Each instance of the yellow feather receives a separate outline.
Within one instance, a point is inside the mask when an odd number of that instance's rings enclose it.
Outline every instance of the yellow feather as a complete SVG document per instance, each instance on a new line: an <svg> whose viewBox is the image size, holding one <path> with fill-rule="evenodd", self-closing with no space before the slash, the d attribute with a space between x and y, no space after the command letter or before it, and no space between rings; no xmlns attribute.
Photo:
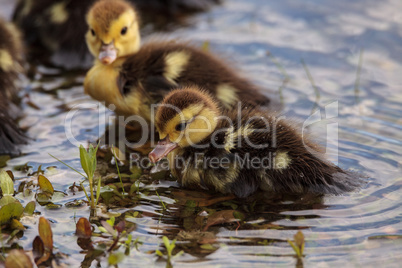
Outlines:
<svg viewBox="0 0 402 268"><path fill-rule="evenodd" d="M227 84L222 84L217 86L217 92L216 94L218 99L224 104L226 108L229 108L235 104L238 100L237 94L236 91L237 91L236 88L233 87Z"/></svg>
<svg viewBox="0 0 402 268"><path fill-rule="evenodd" d="M176 84L175 80L179 77L184 69L188 63L191 56L187 53L182 51L176 51L178 52L173 52L167 55L165 59L165 63L166 65L164 75L167 80L174 84Z"/></svg>
<svg viewBox="0 0 402 268"><path fill-rule="evenodd" d="M274 169L275 169L279 170L288 168L288 167L291 162L292 161L287 152L278 151L277 153L276 151L276 155L274 159Z"/></svg>
<svg viewBox="0 0 402 268"><path fill-rule="evenodd" d="M61 3L54 4L50 9L50 21L57 24L61 24L67 21L69 16L69 15L66 9L65 9L67 2L59 2Z"/></svg>
<svg viewBox="0 0 402 268"><path fill-rule="evenodd" d="M0 69L1 69L6 72L7 72L14 69L14 62L12 57L8 51L4 49L0 49Z"/></svg>

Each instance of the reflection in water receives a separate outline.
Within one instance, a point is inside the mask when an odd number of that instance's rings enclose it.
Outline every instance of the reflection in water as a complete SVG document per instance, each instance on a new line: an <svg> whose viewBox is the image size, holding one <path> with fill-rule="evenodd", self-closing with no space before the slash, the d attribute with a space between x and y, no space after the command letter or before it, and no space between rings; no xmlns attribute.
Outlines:
<svg viewBox="0 0 402 268"><path fill-rule="evenodd" d="M302 121L308 119L315 104L323 112L327 104L339 101L338 117L334 119L338 125L338 162L341 167L364 173L369 177L368 184L359 191L339 196L289 196L261 194L251 197L248 201L180 189L175 181L164 176L152 180L144 174L139 180L138 195L128 200L121 200L121 206L110 206L108 213L120 213L136 226L132 234L143 242L121 266L153 265L157 258L147 253L159 247L162 235L178 239L177 249L187 252L174 261L181 266L217 265L226 266L295 266L297 262L292 249L287 242L298 230L302 230L306 238L304 266L357 266L370 265L393 266L401 257L401 206L402 202L401 157L402 145L400 134L402 127L401 60L402 20L398 13L401 7L399 1L298 1L248 1L234 0L196 18L193 28L176 31L173 35L192 40L201 45L207 40L212 50L225 54L239 65L244 74L264 87L278 90L284 103L286 116ZM79 145L94 142L104 134L110 123L99 120L99 114L113 115L83 94L82 83L85 72L63 70L40 66L30 81L29 102L25 102L23 126L29 126L28 135L36 140L22 148L23 155L8 162L9 169L28 163L28 170L14 171L18 184L41 165L56 190L68 193L56 203L63 204L62 208L51 211L39 205L36 210L53 222L54 240L59 251L70 255L67 260L72 266L78 266L85 258L78 247L71 222L75 219L89 216L86 206L70 208L64 205L76 199L85 199L84 192L68 190L73 183L81 180L80 176L57 163L47 153L53 154L74 167L79 168L78 149L66 139L65 119L71 109L77 109L68 127ZM28 229L17 243L25 248L30 247L35 234L35 222L27 222ZM309 128L318 137L326 136L327 119ZM108 183L114 184L117 180L114 164L104 167L110 177ZM82 103L94 105L84 109L73 108ZM132 184L128 178L124 183L128 192ZM29 197L17 196L25 204L30 201ZM336 147L336 140L329 140L330 146ZM155 264L164 267L164 261ZM29 176L28 180L37 178Z"/></svg>

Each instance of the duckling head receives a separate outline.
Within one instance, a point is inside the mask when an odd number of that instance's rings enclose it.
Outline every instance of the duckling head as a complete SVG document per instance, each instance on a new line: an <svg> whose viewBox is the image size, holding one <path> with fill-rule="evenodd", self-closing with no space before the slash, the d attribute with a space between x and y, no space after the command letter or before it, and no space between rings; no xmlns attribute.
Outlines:
<svg viewBox="0 0 402 268"><path fill-rule="evenodd" d="M209 94L194 87L190 88L188 87L174 90L167 95L159 106L156 114L155 121L156 127L159 133L160 140L155 148L149 155L151 161L155 163L177 148L184 148L195 145L210 135L216 128L219 115L218 105Z"/></svg>
<svg viewBox="0 0 402 268"><path fill-rule="evenodd" d="M140 45L139 22L137 13L132 5L122 0L100 0L91 7L86 18L89 28L86 34L86 42L91 54L104 64L110 64L120 57L135 53L139 50Z"/></svg>

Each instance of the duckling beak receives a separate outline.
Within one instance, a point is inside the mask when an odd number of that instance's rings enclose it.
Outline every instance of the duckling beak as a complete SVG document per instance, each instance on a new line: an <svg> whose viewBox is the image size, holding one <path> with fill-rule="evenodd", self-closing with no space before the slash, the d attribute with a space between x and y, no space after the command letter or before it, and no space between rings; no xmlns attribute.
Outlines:
<svg viewBox="0 0 402 268"><path fill-rule="evenodd" d="M165 139L160 140L155 148L150 152L148 156L151 162L155 163L159 161L164 157L166 156L172 151L178 147L178 144L170 141L168 137L163 138Z"/></svg>
<svg viewBox="0 0 402 268"><path fill-rule="evenodd" d="M107 44L102 43L102 44L99 55L99 59L103 64L107 65L112 63L117 57L117 51L114 45L114 44L113 40L111 43Z"/></svg>

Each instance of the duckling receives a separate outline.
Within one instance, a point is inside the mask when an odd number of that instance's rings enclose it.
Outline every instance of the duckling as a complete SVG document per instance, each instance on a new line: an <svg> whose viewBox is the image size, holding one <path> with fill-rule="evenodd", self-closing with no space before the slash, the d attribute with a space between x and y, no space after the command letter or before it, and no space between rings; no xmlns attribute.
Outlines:
<svg viewBox="0 0 402 268"><path fill-rule="evenodd" d="M82 0L78 1L62 0L20 0L17 5L13 15L13 20L23 31L26 43L29 48L37 48L39 51L31 51L34 58L43 58L45 52L50 54L61 51L68 53L70 59L72 55L79 56L80 62L84 62L87 54L87 50L84 38L87 29L85 21L85 15L90 7L94 4L96 0ZM207 10L212 6L219 3L221 0L171 0L167 1L163 0L129 0L135 4L144 16L143 20L144 24L151 23L162 30L172 23L179 24L185 15L193 13Z"/></svg>
<svg viewBox="0 0 402 268"><path fill-rule="evenodd" d="M86 40L90 51L96 58L94 65L87 74L84 83L85 92L97 100L103 102L107 105L114 104L116 113L127 116L139 115L150 122L150 106L161 101L170 90L180 85L195 84L206 88L223 107L230 107L240 100L253 104L266 105L270 102L269 98L263 95L257 87L241 77L226 64L210 53L201 50L189 45L171 41L161 42L151 42L140 46L140 37L137 11L128 2L121 0L113 1L100 1L94 4L88 13L87 18L89 29L86 35Z"/></svg>
<svg viewBox="0 0 402 268"><path fill-rule="evenodd" d="M231 110L221 109L210 93L195 86L176 89L169 93L161 103L156 113L155 123L161 139L149 156L150 162L157 162L167 156L172 175L185 187L197 189L201 188L225 194L233 194L241 198L247 197L258 190L286 193L323 193L337 194L355 189L359 184L359 179L353 172L345 171L326 160L323 156L321 147L302 136L293 124L268 113L256 107L252 108L243 105Z"/></svg>
<svg viewBox="0 0 402 268"><path fill-rule="evenodd" d="M18 78L19 73L23 70L22 66L23 62L23 51L19 32L13 24L5 22L4 20L0 19L0 155L4 154L15 155L19 153L17 149L16 145L25 143L26 139L22 131L11 116L15 114L12 110L13 106L13 102L17 101L18 88L15 82Z"/></svg>

